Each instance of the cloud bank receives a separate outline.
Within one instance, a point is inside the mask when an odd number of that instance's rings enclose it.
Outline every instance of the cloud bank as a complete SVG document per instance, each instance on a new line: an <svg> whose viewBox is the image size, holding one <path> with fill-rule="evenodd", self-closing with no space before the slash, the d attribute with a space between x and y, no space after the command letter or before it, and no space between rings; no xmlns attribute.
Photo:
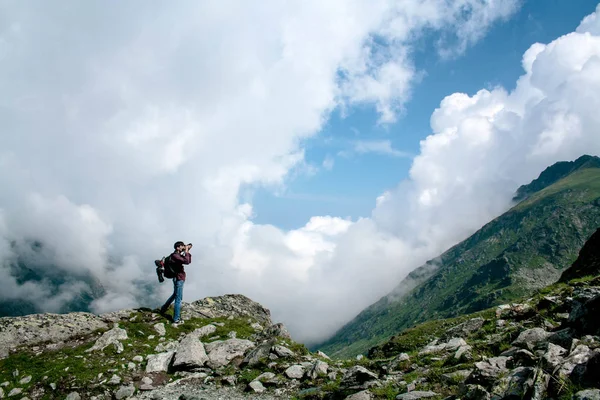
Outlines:
<svg viewBox="0 0 600 400"><path fill-rule="evenodd" d="M45 243L36 260L71 274L90 273L107 291L93 306L96 312L165 300L171 287L155 284L150 294L145 284L155 281L152 260L166 254L175 240L194 241L194 260L186 284L184 301L226 293L243 293L271 308L274 318L285 322L298 340L313 342L323 339L364 308L392 289L408 272L472 232L508 206L514 190L555 161L575 158L584 153L600 153L598 109L600 101L600 27L596 14L585 19L577 31L547 44L534 44L523 57L524 74L512 93L500 88L446 97L431 118L432 135L423 140L407 181L379 197L371 216L352 221L332 216L315 216L301 229L289 231L252 222L252 205L239 200L239 190L244 184L279 188L304 161L302 139L316 135L332 110L364 103L376 106L382 123L394 121L408 99L417 73L410 57L411 44L425 33L436 32L441 57L459 54L484 35L494 22L508 18L517 8L516 1L469 0L355 1L262 2L259 6L230 2L183 2L169 6L156 2L134 2L109 8L102 2L25 3L8 1L0 4L0 186L0 253L5 276L21 249L32 240ZM0 299L28 298L50 312L58 308L66 294L82 289L75 284L53 297L37 282L20 282L14 277L1 281Z"/></svg>

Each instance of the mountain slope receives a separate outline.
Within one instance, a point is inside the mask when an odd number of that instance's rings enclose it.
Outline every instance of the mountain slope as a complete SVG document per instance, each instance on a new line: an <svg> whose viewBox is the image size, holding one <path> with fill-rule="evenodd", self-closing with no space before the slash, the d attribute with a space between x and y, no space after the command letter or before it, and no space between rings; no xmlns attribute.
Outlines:
<svg viewBox="0 0 600 400"><path fill-rule="evenodd" d="M398 287L416 285L411 291L396 290L363 311L328 341L317 347L337 358L361 353L397 332L421 322L433 319L451 317L480 310L530 294L537 289L557 281L562 271L576 259L579 250L586 240L600 225L600 158L586 156L565 176L560 168L550 168L528 188L523 186L520 193L527 193L527 198L501 216L487 224L472 236L441 255L436 261L420 268L408 277L413 283L402 282ZM557 180L550 179L550 175L563 177ZM439 265L434 271L431 264Z"/></svg>

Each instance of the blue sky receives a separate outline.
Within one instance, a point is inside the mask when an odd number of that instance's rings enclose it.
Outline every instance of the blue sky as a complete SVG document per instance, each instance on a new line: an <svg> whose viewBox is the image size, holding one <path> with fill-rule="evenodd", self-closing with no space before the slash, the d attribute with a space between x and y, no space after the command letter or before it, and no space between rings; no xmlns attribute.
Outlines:
<svg viewBox="0 0 600 400"><path fill-rule="evenodd" d="M370 215L377 197L407 177L412 161L410 156L419 154L419 142L431 133L429 123L431 114L445 96L458 92L473 94L479 90L500 85L509 90L513 89L519 76L523 74L521 60L524 52L535 42L547 43L575 29L583 17L595 11L597 0L549 0L539 1L529 0L523 2L519 12L506 22L496 24L481 41L470 47L459 57L448 60L440 59L432 43L437 37L425 37L417 44L413 58L418 71L424 73L421 81L414 84L411 98L403 113L394 124L377 124L378 116L373 107L356 107L346 110L344 116L336 109L319 135L304 143L307 164L320 167L311 173L301 172L287 182L285 190L275 192L271 189L259 188L251 196L255 216L253 222L272 224L284 229L293 229L304 225L311 216L322 215L356 218ZM392 148L403 154L392 155L371 152L360 154L340 155L338 153L351 150L355 141L390 140ZM333 159L333 167L327 170L322 165L327 156Z"/></svg>

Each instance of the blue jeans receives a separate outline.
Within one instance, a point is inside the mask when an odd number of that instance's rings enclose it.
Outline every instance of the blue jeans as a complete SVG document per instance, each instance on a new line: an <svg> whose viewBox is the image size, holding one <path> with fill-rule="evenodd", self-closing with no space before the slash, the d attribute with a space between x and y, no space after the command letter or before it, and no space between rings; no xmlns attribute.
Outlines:
<svg viewBox="0 0 600 400"><path fill-rule="evenodd" d="M172 302L174 301L174 310L173 321L177 323L180 319L181 303L182 302L184 281L173 278L174 288L173 294L171 296L162 307L162 311L166 311Z"/></svg>

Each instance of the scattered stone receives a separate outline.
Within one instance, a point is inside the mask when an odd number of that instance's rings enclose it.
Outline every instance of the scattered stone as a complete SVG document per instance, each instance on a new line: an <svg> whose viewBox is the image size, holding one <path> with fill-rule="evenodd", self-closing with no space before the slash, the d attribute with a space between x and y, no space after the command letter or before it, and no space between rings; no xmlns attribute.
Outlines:
<svg viewBox="0 0 600 400"><path fill-rule="evenodd" d="M104 333L95 343L90 349L86 350L86 352L99 351L103 350L110 345L114 345L116 349L117 353L121 353L124 349L122 344L119 340L125 340L128 338L127 333L124 329L118 328L116 325L114 328Z"/></svg>
<svg viewBox="0 0 600 400"><path fill-rule="evenodd" d="M117 385L121 383L121 379L118 375L114 374L107 383L107 384L112 385Z"/></svg>
<svg viewBox="0 0 600 400"><path fill-rule="evenodd" d="M179 345L180 344L176 341L168 341L170 342L163 343L159 343L154 349L155 352L159 353L171 351L176 351Z"/></svg>
<svg viewBox="0 0 600 400"><path fill-rule="evenodd" d="M319 351L316 352L316 355L326 359L329 360L331 360L329 356L323 352L319 350Z"/></svg>
<svg viewBox="0 0 600 400"><path fill-rule="evenodd" d="M279 357L284 358L291 357L295 356L295 353L291 350L284 346L280 345L277 345L273 346L272 351Z"/></svg>
<svg viewBox="0 0 600 400"><path fill-rule="evenodd" d="M166 335L166 331L164 323L158 323L153 326L154 329L157 333L161 337Z"/></svg>
<svg viewBox="0 0 600 400"><path fill-rule="evenodd" d="M222 378L222 383L226 383L231 386L235 386L237 384L237 380L236 376L232 375L229 375Z"/></svg>
<svg viewBox="0 0 600 400"><path fill-rule="evenodd" d="M256 393L263 393L266 389L260 381L254 380L248 385L249 389Z"/></svg>
<svg viewBox="0 0 600 400"><path fill-rule="evenodd" d="M371 383L376 381L379 378L376 374L361 366L354 366L346 371L343 376L341 384L342 386L350 389L354 388L361 389L367 389L372 386Z"/></svg>
<svg viewBox="0 0 600 400"><path fill-rule="evenodd" d="M130 397L135 393L135 388L132 384L128 386L123 386L119 388L115 394L115 396L116 400L119 400L124 399Z"/></svg>
<svg viewBox="0 0 600 400"><path fill-rule="evenodd" d="M238 339L231 339L224 341L217 341L206 344L205 348L209 358L207 365L211 368L215 369L230 364L235 359L239 359L239 362L243 361L246 351L255 347L254 343L248 340Z"/></svg>
<svg viewBox="0 0 600 400"><path fill-rule="evenodd" d="M558 371L558 375L561 377L568 377L572 373L576 366L581 365L586 363L593 354L589 347L585 345L578 345L572 353L566 358L561 366Z"/></svg>
<svg viewBox="0 0 600 400"><path fill-rule="evenodd" d="M4 398L4 391L0 386L0 399Z"/></svg>
<svg viewBox="0 0 600 400"><path fill-rule="evenodd" d="M465 381L467 377L471 374L471 370L459 370L454 372L443 374L441 376L442 381L443 381L447 383L454 383L461 382Z"/></svg>
<svg viewBox="0 0 600 400"><path fill-rule="evenodd" d="M502 393L501 398L512 399L512 398L519 399L525 398L525 394L529 392L532 389L535 372L534 368L528 367L518 367L511 371L508 376L502 379L498 386L493 391L494 394L498 393Z"/></svg>
<svg viewBox="0 0 600 400"><path fill-rule="evenodd" d="M286 328L283 323L278 323L273 325L272 325L264 331L262 332L266 335L270 337L279 337L285 339L291 339L291 335L290 334Z"/></svg>
<svg viewBox="0 0 600 400"><path fill-rule="evenodd" d="M508 357L502 356L495 357L479 362L475 363L475 368L467 380L467 383L483 384L484 385L493 384L497 377L502 374L508 372L506 365Z"/></svg>
<svg viewBox="0 0 600 400"><path fill-rule="evenodd" d="M144 376L146 377L143 377L141 381L142 381L143 384L147 384L149 385L153 383L153 381L150 377Z"/></svg>
<svg viewBox="0 0 600 400"><path fill-rule="evenodd" d="M369 400L373 399L373 396L370 391L366 390L362 390L364 391L361 391L346 397L344 400Z"/></svg>
<svg viewBox="0 0 600 400"><path fill-rule="evenodd" d="M463 338L480 329L483 325L485 321L483 318L479 317L478 318L474 318L464 322L446 331L445 337L459 337Z"/></svg>
<svg viewBox="0 0 600 400"><path fill-rule="evenodd" d="M80 400L81 398L78 392L72 392L67 395L66 400Z"/></svg>
<svg viewBox="0 0 600 400"><path fill-rule="evenodd" d="M128 370L132 371L136 369L136 364L132 362L129 362L127 365Z"/></svg>
<svg viewBox="0 0 600 400"><path fill-rule="evenodd" d="M143 362L143 357L139 355L132 358L133 361L139 363Z"/></svg>
<svg viewBox="0 0 600 400"><path fill-rule="evenodd" d="M258 323L255 322L250 325L252 329L253 329L257 332L263 331L264 329L262 325Z"/></svg>
<svg viewBox="0 0 600 400"><path fill-rule="evenodd" d="M453 357L457 360L462 360L460 359L468 360L472 359L472 355L471 353L472 347L469 345L464 345L459 347Z"/></svg>
<svg viewBox="0 0 600 400"><path fill-rule="evenodd" d="M31 374L30 376L25 377L20 380L19 383L20 384L22 385L30 383L32 379L32 378Z"/></svg>
<svg viewBox="0 0 600 400"><path fill-rule="evenodd" d="M16 396L17 395L22 393L22 389L20 388L14 388L8 393L8 397Z"/></svg>
<svg viewBox="0 0 600 400"><path fill-rule="evenodd" d="M217 331L217 327L213 324L209 324L197 329L192 333L198 336L200 338L210 335Z"/></svg>
<svg viewBox="0 0 600 400"><path fill-rule="evenodd" d="M167 371L175 353L174 351L168 351L162 353L149 355L147 358L148 360L146 367L146 373L157 372L165 372Z"/></svg>
<svg viewBox="0 0 600 400"><path fill-rule="evenodd" d="M600 400L600 389L590 389L588 390L584 390L580 391L575 394L573 399L576 400Z"/></svg>
<svg viewBox="0 0 600 400"><path fill-rule="evenodd" d="M57 386L55 383L50 383L50 386L52 390L56 390Z"/></svg>
<svg viewBox="0 0 600 400"><path fill-rule="evenodd" d="M237 332L235 331L231 331L228 333L228 337L232 339L238 338L237 337Z"/></svg>
<svg viewBox="0 0 600 400"><path fill-rule="evenodd" d="M284 373L288 378L293 379L301 379L304 375L304 367L300 365L296 364L298 365L293 365L286 369Z"/></svg>
<svg viewBox="0 0 600 400"><path fill-rule="evenodd" d="M552 343L548 343L548 348L542 359L545 367L550 371L554 371L556 367L563 363L564 357L563 357L568 351L560 346L559 346Z"/></svg>
<svg viewBox="0 0 600 400"><path fill-rule="evenodd" d="M274 339L273 339L261 344L250 351L243 360L242 365L254 366L259 363L264 359L268 358L275 341Z"/></svg>
<svg viewBox="0 0 600 400"><path fill-rule="evenodd" d="M178 369L191 369L204 366L209 359L207 355L203 344L200 340L198 336L193 333L186 336L180 343L174 358L173 368Z"/></svg>
<svg viewBox="0 0 600 400"><path fill-rule="evenodd" d="M310 379L316 379L319 377L328 375L327 374L328 368L329 368L328 364L320 360L317 360L311 367L308 371L306 376Z"/></svg>
<svg viewBox="0 0 600 400"><path fill-rule="evenodd" d="M548 338L551 334L547 332L541 328L533 328L524 331L520 333L516 340L512 341L512 345L515 346L528 349L533 350L547 343Z"/></svg>
<svg viewBox="0 0 600 400"><path fill-rule="evenodd" d="M448 342L440 344L435 344L435 342L432 342L419 352L419 355L423 355L445 351L452 351L464 346L467 346L467 343L461 338L451 338Z"/></svg>
<svg viewBox="0 0 600 400"><path fill-rule="evenodd" d="M430 391L413 391L407 393L401 394L397 396L396 397L397 400L418 400L418 399L434 397L439 396L437 393Z"/></svg>

